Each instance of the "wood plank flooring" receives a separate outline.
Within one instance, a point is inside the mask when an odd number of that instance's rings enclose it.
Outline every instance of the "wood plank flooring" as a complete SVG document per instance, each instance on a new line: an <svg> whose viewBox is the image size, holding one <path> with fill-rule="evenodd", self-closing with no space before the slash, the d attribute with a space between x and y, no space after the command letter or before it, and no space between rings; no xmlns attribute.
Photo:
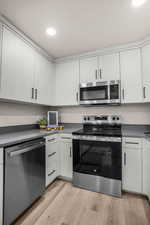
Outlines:
<svg viewBox="0 0 150 225"><path fill-rule="evenodd" d="M47 190L43 197L36 202L23 216L18 219L14 225L150 225L150 206L148 201L143 197L131 194L124 193L122 198L117 198L73 187L71 183L60 180L56 180Z"/></svg>

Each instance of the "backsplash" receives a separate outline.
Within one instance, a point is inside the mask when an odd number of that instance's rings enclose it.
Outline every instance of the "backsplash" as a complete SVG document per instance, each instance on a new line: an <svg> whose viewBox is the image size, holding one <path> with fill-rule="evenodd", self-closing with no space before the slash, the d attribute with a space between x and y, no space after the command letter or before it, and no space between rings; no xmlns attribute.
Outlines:
<svg viewBox="0 0 150 225"><path fill-rule="evenodd" d="M35 105L29 104L21 104L0 102L0 127L6 126L19 125L32 124L37 123L37 122L41 117L45 116L48 109L47 107Z"/></svg>
<svg viewBox="0 0 150 225"><path fill-rule="evenodd" d="M126 104L128 105L116 106L109 106L85 107L78 106L74 107L60 107L56 109L59 111L59 121L65 123L81 123L82 121L82 116L87 114L92 115L103 115L107 114L109 115L113 114L120 115L124 124L150 124L150 104Z"/></svg>

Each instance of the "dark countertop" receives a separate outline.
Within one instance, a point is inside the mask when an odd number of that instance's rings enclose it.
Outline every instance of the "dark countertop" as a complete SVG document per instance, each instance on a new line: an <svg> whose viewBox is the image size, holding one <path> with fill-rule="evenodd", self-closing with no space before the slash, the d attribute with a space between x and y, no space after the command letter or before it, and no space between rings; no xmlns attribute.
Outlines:
<svg viewBox="0 0 150 225"><path fill-rule="evenodd" d="M150 125L132 125L124 124L122 127L122 136L125 137L133 137L142 138L146 137L146 136L145 132L150 132Z"/></svg>
<svg viewBox="0 0 150 225"><path fill-rule="evenodd" d="M0 128L0 147L4 147L26 141L38 138L47 136L52 134L59 133L63 133L72 134L72 132L76 131L82 128L82 124L60 124L65 126L65 129L61 131L47 131L41 130L36 128L38 127L33 126L28 129L26 128L24 131L23 125L21 129L17 126L16 127L12 127L12 131L9 127L9 130L5 128ZM122 127L122 133L123 137L136 137L141 138L146 137L145 132L150 132L150 125L132 125L124 124Z"/></svg>
<svg viewBox="0 0 150 225"><path fill-rule="evenodd" d="M15 127L12 129L16 130L13 132L9 130L7 133L4 127L4 133L2 132L3 128L0 128L0 148L16 144L22 142L38 138L43 137L45 137L52 134L59 133L64 133L71 134L76 130L80 129L83 126L80 124L65 124L65 129L60 131L47 131L38 129L34 127L30 127L33 129L25 129L23 132L23 127L19 132L19 129L17 129L17 132Z"/></svg>

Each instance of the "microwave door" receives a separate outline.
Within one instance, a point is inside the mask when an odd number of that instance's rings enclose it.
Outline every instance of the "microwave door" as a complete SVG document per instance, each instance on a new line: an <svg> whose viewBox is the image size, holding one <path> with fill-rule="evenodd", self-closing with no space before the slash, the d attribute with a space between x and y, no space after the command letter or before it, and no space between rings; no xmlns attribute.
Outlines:
<svg viewBox="0 0 150 225"><path fill-rule="evenodd" d="M80 88L80 103L83 104L96 104L107 103L108 99L108 86L106 85L104 86L98 86L86 87Z"/></svg>

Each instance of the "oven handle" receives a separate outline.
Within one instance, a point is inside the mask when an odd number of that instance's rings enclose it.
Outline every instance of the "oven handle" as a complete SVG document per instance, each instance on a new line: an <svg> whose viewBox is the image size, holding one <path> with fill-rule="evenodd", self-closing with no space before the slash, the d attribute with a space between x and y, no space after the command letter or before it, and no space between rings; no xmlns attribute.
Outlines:
<svg viewBox="0 0 150 225"><path fill-rule="evenodd" d="M80 136L76 135L76 137L74 134L73 139L74 140L83 140L92 141L107 142L116 142L121 143L122 141L123 140L119 137L104 137L90 136L91 137L87 136L82 136L78 135Z"/></svg>
<svg viewBox="0 0 150 225"><path fill-rule="evenodd" d="M37 148L45 146L45 143L43 142L39 142L41 143L35 144L32 146L21 149L22 150L13 151L9 153L8 153L10 157L16 156L24 153L27 152L31 151Z"/></svg>

